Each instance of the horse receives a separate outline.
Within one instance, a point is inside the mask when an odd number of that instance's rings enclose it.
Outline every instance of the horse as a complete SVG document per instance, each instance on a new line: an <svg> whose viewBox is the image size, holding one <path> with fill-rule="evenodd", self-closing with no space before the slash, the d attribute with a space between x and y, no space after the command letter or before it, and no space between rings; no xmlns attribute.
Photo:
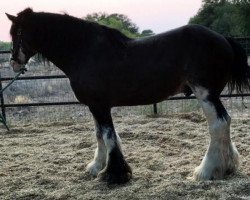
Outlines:
<svg viewBox="0 0 250 200"><path fill-rule="evenodd" d="M42 12L35 12L29 7L15 15L5 14L13 22L10 31L13 45L10 63L14 71L18 72L28 61L31 57L38 53L54 64L65 73L69 79L73 91L79 102L88 106L95 123L97 145L93 161L87 165L86 170L92 175L110 184L120 184L128 182L132 177L132 171L123 154L120 137L115 130L111 114L111 108L121 106L146 105L156 103L166 99L170 96L181 93L194 94L202 108L208 123L210 138L209 146L200 165L194 169L194 180L205 180L222 179L227 175L235 172L239 164L239 154L230 137L230 127L231 119L221 101L219 97L224 87L228 85L229 92L236 90L239 94L244 90L250 90L250 69L247 62L247 57L242 47L232 38L227 38L209 29L199 25L187 25L159 34L143 38L128 38L118 30L95 23L64 14L58 14Z"/></svg>

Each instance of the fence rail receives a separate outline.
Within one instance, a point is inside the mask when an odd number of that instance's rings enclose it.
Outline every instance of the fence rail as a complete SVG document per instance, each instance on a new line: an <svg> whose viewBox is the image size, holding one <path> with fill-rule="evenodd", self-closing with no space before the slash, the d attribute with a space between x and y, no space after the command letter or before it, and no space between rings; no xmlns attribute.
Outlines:
<svg viewBox="0 0 250 200"><path fill-rule="evenodd" d="M40 106L48 106L67 105L72 105L81 104L77 101L66 101L50 102L30 103L6 103L3 94L0 94L0 99L2 115L6 119L6 115L5 108L21 107ZM48 76L25 76L17 78L17 80L32 80L51 79L65 79L68 77L64 75L50 75ZM246 51L249 56L250 54L250 37L243 37L239 38L235 38L243 47ZM237 97L250 97L250 93L245 93L243 94L230 94L232 95L225 94L221 95L222 98ZM195 96L186 97L182 96L176 96L168 99L169 100L182 100L195 99ZM9 81L13 79L13 77L1 77L1 73L0 75L0 90L3 86L2 83L5 82ZM153 111L156 115L157 113L157 106L155 103L153 106ZM9 51L0 51L0 55L3 54L8 54L11 52Z"/></svg>

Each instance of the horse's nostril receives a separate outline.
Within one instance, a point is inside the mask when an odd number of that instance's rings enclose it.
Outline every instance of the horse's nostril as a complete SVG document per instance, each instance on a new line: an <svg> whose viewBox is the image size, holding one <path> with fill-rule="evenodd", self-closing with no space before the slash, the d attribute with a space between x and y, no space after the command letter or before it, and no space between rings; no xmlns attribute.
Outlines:
<svg viewBox="0 0 250 200"><path fill-rule="evenodd" d="M10 65L13 67L15 65L15 61L11 59L10 61Z"/></svg>

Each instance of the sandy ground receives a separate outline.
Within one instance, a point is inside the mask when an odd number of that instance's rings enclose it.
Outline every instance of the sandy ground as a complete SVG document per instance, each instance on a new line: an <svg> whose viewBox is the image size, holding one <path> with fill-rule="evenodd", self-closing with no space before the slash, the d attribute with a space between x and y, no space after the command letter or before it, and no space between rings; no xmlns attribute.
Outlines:
<svg viewBox="0 0 250 200"><path fill-rule="evenodd" d="M232 120L232 137L241 155L240 169L237 173L228 177L224 180L197 182L190 180L195 166L199 165L208 145L209 137L205 119L198 113L153 117L145 116L114 117L115 125L123 141L123 149L127 160L133 169L133 178L128 184L109 186L93 178L85 172L86 165L92 160L96 144L94 134L94 126L92 120L87 119L81 123L70 122L35 124L12 125L11 131L7 132L1 127L0 134L0 199L102 199L199 199L250 199L250 118Z"/></svg>

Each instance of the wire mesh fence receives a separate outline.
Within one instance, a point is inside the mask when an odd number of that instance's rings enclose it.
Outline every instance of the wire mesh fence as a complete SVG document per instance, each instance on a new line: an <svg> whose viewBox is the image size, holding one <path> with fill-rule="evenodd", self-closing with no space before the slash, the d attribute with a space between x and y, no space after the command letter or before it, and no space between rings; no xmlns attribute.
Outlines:
<svg viewBox="0 0 250 200"><path fill-rule="evenodd" d="M8 122L35 122L37 121L44 122L66 120L77 120L81 121L82 118L91 117L90 113L87 107L82 105L78 105L76 98L70 87L68 79L64 78L59 78L55 79L44 79L22 80L18 80L11 85L4 93L4 101ZM182 99L178 100L168 100L157 104L158 114L167 114L200 111L200 107L196 99ZM231 115L239 117L250 116L250 102L249 97L238 97L232 98L222 98L223 103L225 104L231 114ZM153 115L153 108L152 104L147 106L125 107L113 108L113 115ZM63 103L67 104L71 102L73 105L59 105L53 106L54 104ZM3 81L3 88L7 83L9 81ZM182 94L174 98L183 98ZM45 104L52 104L49 106L39 106ZM226 89L224 94L227 94ZM34 105L32 106L26 106L28 105Z"/></svg>
<svg viewBox="0 0 250 200"><path fill-rule="evenodd" d="M87 107L83 105L79 105L67 105L45 106L30 106L10 107L6 107L7 119L9 123L36 122L66 121L67 120L80 121L84 118L91 118L91 115ZM159 115L166 115L179 113L194 112L201 112L201 109L196 99L183 100L165 101L157 104L158 112ZM237 118L241 118L250 117L250 97L243 99L243 103L241 98L230 98L222 99L223 103L226 107L232 117ZM152 104L147 106L120 107L113 108L112 113L115 116L121 116L144 115L153 115L154 113Z"/></svg>
<svg viewBox="0 0 250 200"><path fill-rule="evenodd" d="M246 37L238 37L236 38L237 40L242 46L245 50L248 56L250 56L250 36Z"/></svg>

